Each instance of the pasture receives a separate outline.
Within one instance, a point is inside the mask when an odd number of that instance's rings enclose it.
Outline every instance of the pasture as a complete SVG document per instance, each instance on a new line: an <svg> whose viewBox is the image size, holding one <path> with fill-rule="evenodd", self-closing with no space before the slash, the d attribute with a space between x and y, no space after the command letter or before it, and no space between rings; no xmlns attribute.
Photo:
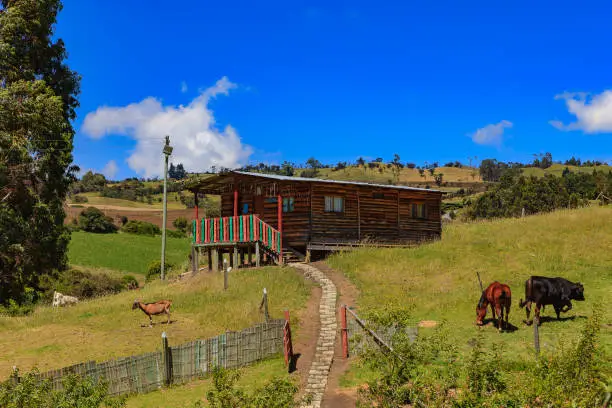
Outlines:
<svg viewBox="0 0 612 408"><path fill-rule="evenodd" d="M394 179L392 170L386 167L386 164L381 164L382 171L377 167L371 169L366 165L365 167L355 166L350 166L344 169L336 171L330 168L319 169L319 178L327 179L368 182L382 184L387 184L390 179ZM478 183L482 182L478 168L462 167L463 168L451 167L437 167L434 172L443 174L443 181L450 182ZM434 189L435 181L429 171L425 171L422 177L417 169L404 168L400 170L399 177L400 183L429 183ZM301 169L296 169L296 174L299 175Z"/></svg>
<svg viewBox="0 0 612 408"><path fill-rule="evenodd" d="M196 401L205 401L206 392L212 388L212 379L207 378L200 380L194 381L184 385L171 387L150 393L132 396L128 398L126 408L147 408L154 407L175 408L192 407ZM251 391L255 388L260 387L275 377L289 377L282 357L263 361L254 365L240 370L242 374L240 379L237 384L237 388L247 391Z"/></svg>
<svg viewBox="0 0 612 408"><path fill-rule="evenodd" d="M516 331L499 334L491 325L482 328L487 346L500 345L506 357L520 366L525 359L533 359L533 329L524 325L525 311L518 307L519 298L524 298L524 282L530 275L559 276L584 283L586 302L573 302L574 309L563 315L561 321L557 321L552 307L546 307L540 333L542 353L550 352L576 338L595 304L603 310L601 344L608 357L612 356L612 305L609 300L612 289L612 209L608 207L591 207L572 211L567 210L523 218L471 223L452 224L445 227L441 241L409 249L366 249L362 251L341 253L329 258L329 265L346 274L360 291L357 307L365 312L391 303L413 308L412 314L415 324L422 320L446 321L452 341L466 354L470 349L469 342L479 329L475 325L475 310L480 294L476 271L480 272L485 287L494 280L507 283L512 290L512 305L509 322L517 327ZM362 382L364 373L354 368L345 378L344 385L358 384Z"/></svg>
<svg viewBox="0 0 612 408"><path fill-rule="evenodd" d="M93 359L101 361L117 357L134 355L157 350L160 345L160 337L163 330L167 333L171 346L196 339L211 337L227 330L238 330L263 320L263 314L258 310L264 286L268 289L271 317L281 317L284 310L296 311L292 315L292 323L299 331L299 310L303 308L310 294L310 285L291 268L266 267L266 268L231 271L229 290L223 291L223 274L202 273L191 279L172 283L156 281L137 291L131 291L81 302L75 306L57 309L46 306L37 307L31 315L23 317L0 317L0 350L0 378L7 378L14 364L24 371L37 366L43 371ZM154 328L148 328L148 319L142 311L130 309L135 298L150 301L169 298L173 301L171 312L171 325L165 324L165 316L152 317L155 323Z"/></svg>
<svg viewBox="0 0 612 408"><path fill-rule="evenodd" d="M79 231L73 232L69 248L69 260L71 264L84 267L104 268L127 273L146 274L148 265L153 261L160 259L161 249L161 236L146 236L122 233L110 234L96 234ZM166 247L166 261L177 266L188 262L188 256L190 252L190 242L188 238L167 238Z"/></svg>

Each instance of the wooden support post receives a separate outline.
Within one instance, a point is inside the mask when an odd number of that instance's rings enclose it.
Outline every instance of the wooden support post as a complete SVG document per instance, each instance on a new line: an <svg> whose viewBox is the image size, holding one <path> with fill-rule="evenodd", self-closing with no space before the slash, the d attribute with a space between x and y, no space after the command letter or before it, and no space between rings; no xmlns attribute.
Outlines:
<svg viewBox="0 0 612 408"><path fill-rule="evenodd" d="M341 318L341 325L342 347L344 359L349 357L348 342L348 335L347 318L346 305L342 305L340 310Z"/></svg>
<svg viewBox="0 0 612 408"><path fill-rule="evenodd" d="M235 268L239 268L241 265L241 263L239 263L239 250L237 245L235 245L233 251L233 263Z"/></svg>
<svg viewBox="0 0 612 408"><path fill-rule="evenodd" d="M192 244L191 250L191 254L192 270L192 274L196 274L197 273L196 254L196 247L193 245Z"/></svg>
<svg viewBox="0 0 612 408"><path fill-rule="evenodd" d="M306 250L305 259L305 263L310 263L311 257L311 250L309 249Z"/></svg>
<svg viewBox="0 0 612 408"><path fill-rule="evenodd" d="M252 247L249 243L248 250L248 259L247 257L248 266L252 266Z"/></svg>
<svg viewBox="0 0 612 408"><path fill-rule="evenodd" d="M239 264L241 267L244 266L245 256L245 252L243 247L239 252Z"/></svg>
<svg viewBox="0 0 612 408"><path fill-rule="evenodd" d="M255 245L255 253L256 267L260 267L260 244L258 240Z"/></svg>
<svg viewBox="0 0 612 408"><path fill-rule="evenodd" d="M217 272L219 268L219 251L216 247L212 247L214 248L211 248L212 256L211 262L212 264L212 268L211 268L213 272Z"/></svg>
<svg viewBox="0 0 612 408"><path fill-rule="evenodd" d="M233 254L233 250L231 256L229 256L229 260L231 268L232 267L237 267Z"/></svg>
<svg viewBox="0 0 612 408"><path fill-rule="evenodd" d="M165 387L171 384L171 359L170 350L168 346L168 341L167 337L166 332L162 332L162 348L161 352L162 360L162 382Z"/></svg>
<svg viewBox="0 0 612 408"><path fill-rule="evenodd" d="M207 248L208 264L208 268L209 272L212 271L213 267L212 258L212 253L211 248Z"/></svg>
<svg viewBox="0 0 612 408"><path fill-rule="evenodd" d="M237 217L238 215L238 186L235 181L234 184L234 200L233 213L234 217Z"/></svg>

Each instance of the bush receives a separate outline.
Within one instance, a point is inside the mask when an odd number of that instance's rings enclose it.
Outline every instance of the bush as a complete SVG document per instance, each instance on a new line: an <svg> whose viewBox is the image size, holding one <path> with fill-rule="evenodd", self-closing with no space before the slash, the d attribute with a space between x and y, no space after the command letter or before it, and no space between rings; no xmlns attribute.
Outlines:
<svg viewBox="0 0 612 408"><path fill-rule="evenodd" d="M131 290L137 289L139 288L139 284L136 278L132 275L125 275L122 279L122 284L126 289Z"/></svg>
<svg viewBox="0 0 612 408"><path fill-rule="evenodd" d="M53 292L56 291L66 295L75 296L80 299L90 298L118 293L126 288L122 281L103 273L97 274L93 274L89 272L73 269L69 269L59 274L55 279L51 278L47 278L41 281L41 288L43 292L43 299L51 303Z"/></svg>
<svg viewBox="0 0 612 408"><path fill-rule="evenodd" d="M173 226L178 230L184 232L186 232L187 228L189 224L188 220L184 217L179 217L173 221Z"/></svg>
<svg viewBox="0 0 612 408"><path fill-rule="evenodd" d="M83 231L97 233L112 233L116 232L118 228L114 224L112 218L105 216L102 211L94 207L89 207L83 210L79 216L79 226Z"/></svg>
<svg viewBox="0 0 612 408"><path fill-rule="evenodd" d="M129 220L121 229L122 233L123 232L141 235L158 235L162 232L159 227L151 223L145 221Z"/></svg>
<svg viewBox="0 0 612 408"><path fill-rule="evenodd" d="M97 408L101 407L114 408L124 407L126 403L126 397L111 398L108 394L107 383L102 380L96 383L91 377L82 378L75 375L68 375L62 379L63 390L53 390L51 382L47 379L40 381L38 371L34 370L19 378L19 383L10 379L0 384L0 406L8 408Z"/></svg>
<svg viewBox="0 0 612 408"><path fill-rule="evenodd" d="M249 394L242 390L236 388L236 383L240 377L240 371L234 370L228 370L216 366L213 370L213 388L207 392L206 397L211 408L231 408L235 407L254 408L289 408L298 406L295 400L295 396L298 390L296 385L287 379L275 378L270 381L263 386L254 390ZM199 400L195 405L196 408L204 407Z"/></svg>
<svg viewBox="0 0 612 408"><path fill-rule="evenodd" d="M14 299L9 299L8 304L5 306L0 305L0 315L5 314L11 316L24 316L29 314L33 312L35 303L39 300L39 293L32 288L26 287L24 293L24 297L21 303L17 303Z"/></svg>
<svg viewBox="0 0 612 408"><path fill-rule="evenodd" d="M72 200L75 203L86 203L88 202L88 198L85 196L79 195L75 195Z"/></svg>
<svg viewBox="0 0 612 408"><path fill-rule="evenodd" d="M123 215L123 216L120 217L120 219L122 226L126 225L128 221L128 217Z"/></svg>
<svg viewBox="0 0 612 408"><path fill-rule="evenodd" d="M154 261L152 262L151 262L148 268L146 276L146 282L149 282L154 280L155 279L160 279L161 275L161 261ZM172 269L173 265L166 262L165 267L165 273L168 274L168 272Z"/></svg>

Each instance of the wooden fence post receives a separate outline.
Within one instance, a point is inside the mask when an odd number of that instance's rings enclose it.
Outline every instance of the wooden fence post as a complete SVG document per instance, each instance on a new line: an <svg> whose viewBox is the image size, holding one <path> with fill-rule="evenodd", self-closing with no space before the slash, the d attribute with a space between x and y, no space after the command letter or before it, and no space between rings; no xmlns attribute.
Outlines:
<svg viewBox="0 0 612 408"><path fill-rule="evenodd" d="M260 248L259 241L256 241L255 246L255 255L256 267L260 268Z"/></svg>
<svg viewBox="0 0 612 408"><path fill-rule="evenodd" d="M164 386L170 385L171 381L171 369L170 350L168 346L168 341L167 337L166 332L162 332L162 367L162 382Z"/></svg>
<svg viewBox="0 0 612 408"><path fill-rule="evenodd" d="M284 352L285 364L290 370L291 368L290 362L291 363L293 359L293 354L291 333L290 324L290 318L289 311L284 311L285 319L284 331L283 340L283 346Z"/></svg>
<svg viewBox="0 0 612 408"><path fill-rule="evenodd" d="M540 352L539 331L539 316L535 317L534 317L533 321L534 329L534 344L536 353L538 356Z"/></svg>
<svg viewBox="0 0 612 408"><path fill-rule="evenodd" d="M260 309L263 307L265 320L266 324L269 320L268 301L267 293L267 289L265 287L263 290L263 294L262 303Z"/></svg>
<svg viewBox="0 0 612 408"><path fill-rule="evenodd" d="M346 305L342 305L340 310L341 316L341 329L343 355L345 359L349 357L348 340L347 314L346 309Z"/></svg>
<svg viewBox="0 0 612 408"><path fill-rule="evenodd" d="M224 260L224 265L223 269L224 273L224 290L227 290L228 288L228 274L231 270L232 268L227 266L227 262L228 261Z"/></svg>

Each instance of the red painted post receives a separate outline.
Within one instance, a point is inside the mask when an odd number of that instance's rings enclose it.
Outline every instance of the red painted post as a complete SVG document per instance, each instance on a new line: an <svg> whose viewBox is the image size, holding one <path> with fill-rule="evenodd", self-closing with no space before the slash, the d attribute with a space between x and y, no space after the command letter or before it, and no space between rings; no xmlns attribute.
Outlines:
<svg viewBox="0 0 612 408"><path fill-rule="evenodd" d="M344 358L348 358L349 354L348 345L348 337L347 316L346 305L342 305L340 310L341 316L341 326L342 346L343 354Z"/></svg>
<svg viewBox="0 0 612 408"><path fill-rule="evenodd" d="M195 239L196 243L201 243L200 229L199 210L198 193L194 191L195 214L196 226L196 235Z"/></svg>
<svg viewBox="0 0 612 408"><path fill-rule="evenodd" d="M234 190L234 217L238 216L238 190L237 185L235 185Z"/></svg>
<svg viewBox="0 0 612 408"><path fill-rule="evenodd" d="M280 194L279 194L277 198L278 202L277 204L278 212L278 229L279 233L280 245L279 261L282 265L283 261L283 255L282 234L282 213L283 207L282 198Z"/></svg>

